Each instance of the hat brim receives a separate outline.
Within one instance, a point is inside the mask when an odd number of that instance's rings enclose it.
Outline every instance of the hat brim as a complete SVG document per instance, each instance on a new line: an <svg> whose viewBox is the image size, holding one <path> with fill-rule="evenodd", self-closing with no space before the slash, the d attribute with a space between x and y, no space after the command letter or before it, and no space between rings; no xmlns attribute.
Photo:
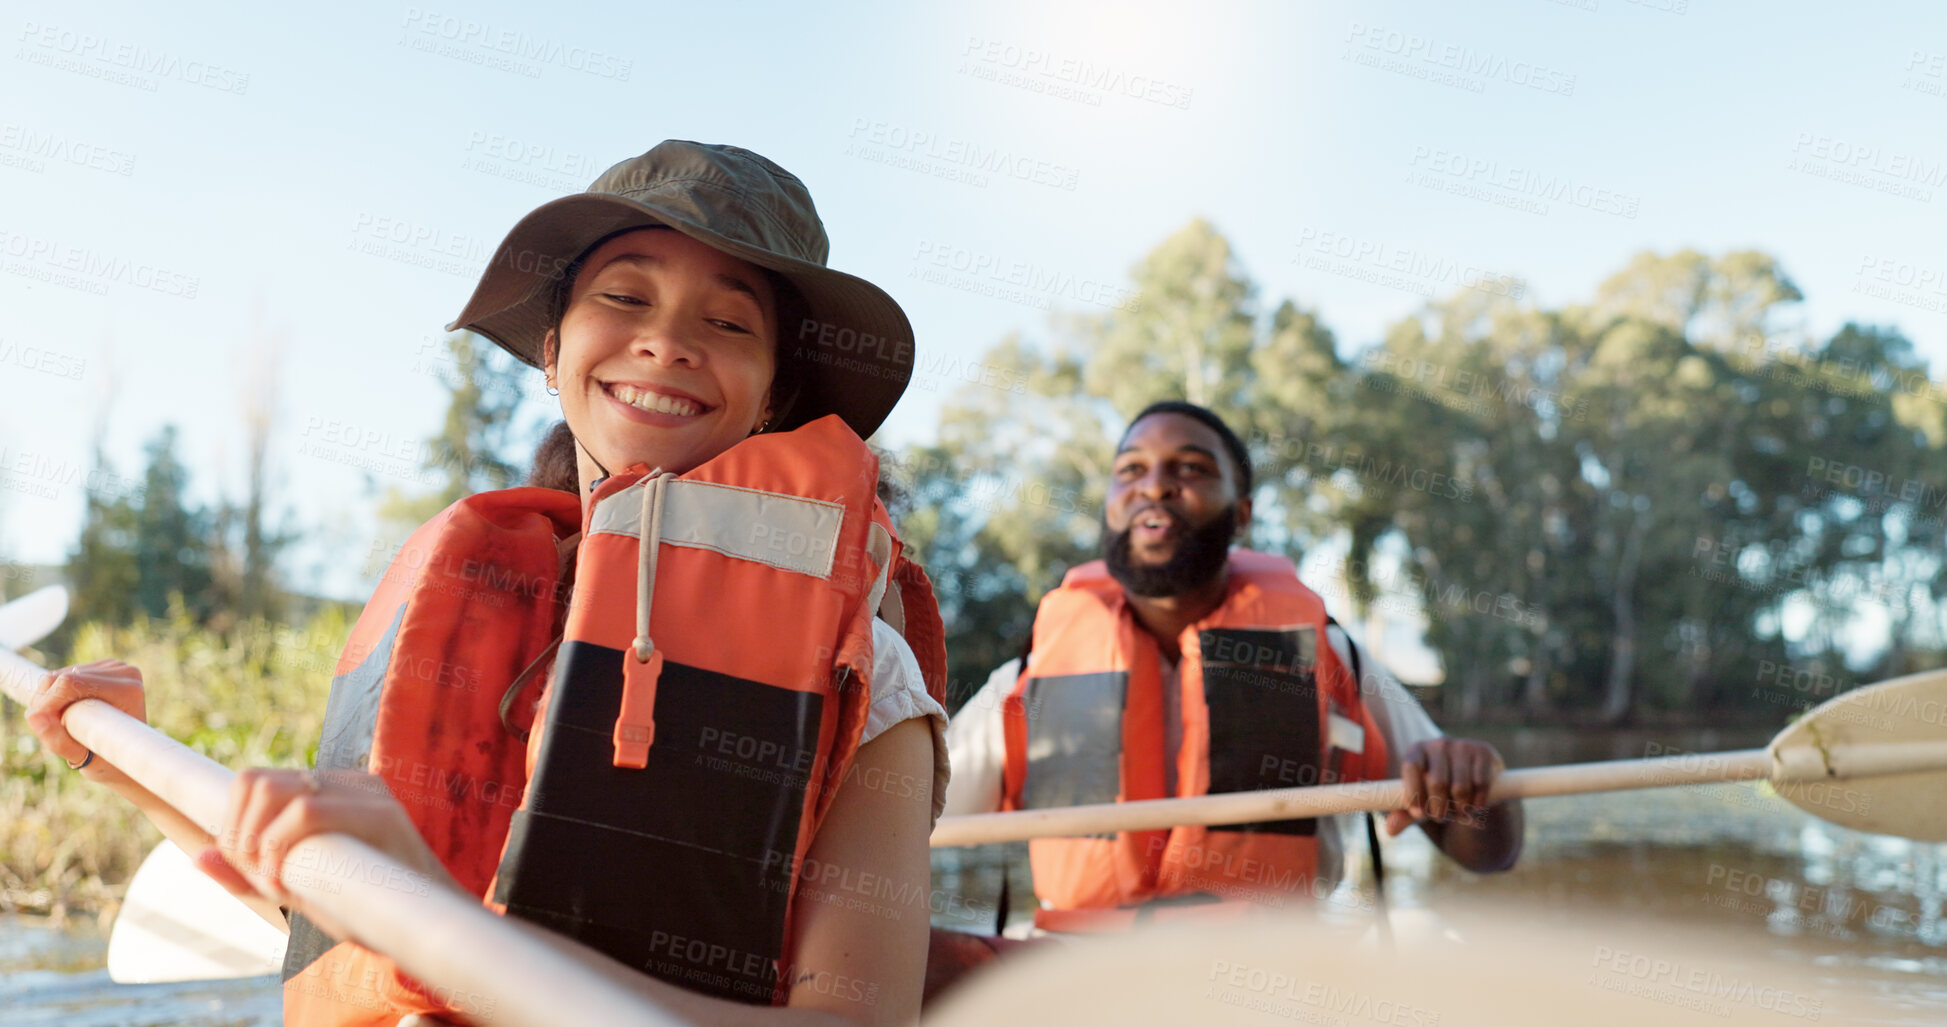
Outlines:
<svg viewBox="0 0 1947 1027"><path fill-rule="evenodd" d="M894 407L910 381L914 357L914 332L902 308L883 290L862 278L729 239L668 212L613 193L584 193L548 202L525 216L501 242L468 303L447 330L469 330L484 335L526 363L540 368L552 294L572 263L600 240L631 228L665 225L724 253L778 273L792 283L805 303L800 324L779 326L781 357L795 363L801 386L778 428L790 429L831 413L839 416L862 438L870 437Z"/></svg>

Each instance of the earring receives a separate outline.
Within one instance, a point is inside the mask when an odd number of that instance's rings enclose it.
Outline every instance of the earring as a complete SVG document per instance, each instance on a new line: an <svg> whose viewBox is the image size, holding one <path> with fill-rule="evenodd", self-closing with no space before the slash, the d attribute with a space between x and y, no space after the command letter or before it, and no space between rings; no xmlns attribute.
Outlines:
<svg viewBox="0 0 1947 1027"><path fill-rule="evenodd" d="M559 396L559 390L553 378L546 379L547 393L551 396Z"/></svg>

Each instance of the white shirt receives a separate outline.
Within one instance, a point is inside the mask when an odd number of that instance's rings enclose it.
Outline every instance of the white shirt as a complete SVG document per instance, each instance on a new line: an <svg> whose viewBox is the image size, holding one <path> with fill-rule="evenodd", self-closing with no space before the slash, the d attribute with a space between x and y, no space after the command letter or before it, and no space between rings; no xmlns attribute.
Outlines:
<svg viewBox="0 0 1947 1027"><path fill-rule="evenodd" d="M982 688L955 714L946 729L945 738L954 773L944 802L946 815L992 812L1000 809L1005 746L1002 703L1019 678L1019 660L1011 660L995 671ZM1361 699L1386 742L1388 774L1397 778L1401 753L1417 741L1440 737L1441 732L1421 706L1384 667L1361 652ZM1329 817L1318 832L1318 876L1326 886L1335 884L1343 871L1339 819ZM1355 664L1353 643L1337 625L1327 626L1329 643L1348 672ZM1180 708L1180 683L1174 667L1165 660L1162 666L1166 709L1174 712ZM1169 754L1164 767L1175 768L1176 748L1182 743L1179 716L1167 717Z"/></svg>
<svg viewBox="0 0 1947 1027"><path fill-rule="evenodd" d="M951 775L946 738L947 715L941 704L929 695L914 653L899 632L876 616L873 620L874 662L871 705L860 741L862 747L895 725L916 717L928 717L934 740L934 772L932 796L932 819L936 822L946 802Z"/></svg>

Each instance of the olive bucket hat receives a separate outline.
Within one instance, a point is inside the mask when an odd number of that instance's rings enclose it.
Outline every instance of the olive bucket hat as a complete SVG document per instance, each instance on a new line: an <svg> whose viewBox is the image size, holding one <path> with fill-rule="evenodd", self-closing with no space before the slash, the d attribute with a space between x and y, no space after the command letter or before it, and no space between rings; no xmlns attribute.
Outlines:
<svg viewBox="0 0 1947 1027"><path fill-rule="evenodd" d="M800 385L775 428L792 429L827 414L837 414L863 439L876 430L904 392L913 368L913 329L901 308L886 292L863 279L826 267L830 243L806 187L798 178L762 156L737 147L670 140L606 170L585 192L548 202L521 219L497 249L472 296L449 330L466 329L486 336L530 365L541 367L554 295L575 262L602 240L624 230L663 224L722 252L777 273L793 285L803 300L803 315L778 326L780 371L789 363Z"/></svg>

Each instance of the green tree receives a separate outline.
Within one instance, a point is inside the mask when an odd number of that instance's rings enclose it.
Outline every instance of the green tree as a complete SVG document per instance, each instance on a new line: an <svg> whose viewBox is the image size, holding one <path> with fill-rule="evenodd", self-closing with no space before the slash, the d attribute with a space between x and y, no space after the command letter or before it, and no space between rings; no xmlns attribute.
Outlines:
<svg viewBox="0 0 1947 1027"><path fill-rule="evenodd" d="M912 487L920 509L935 511L906 530L923 564L939 584L948 616L949 666L956 691L978 686L995 666L1020 653L1039 598L1070 568L1097 557L1115 434L1138 409L1158 399L1185 398L1205 403L1248 428L1255 338L1254 286L1237 266L1228 243L1207 222L1196 221L1166 240L1133 269L1133 302L1101 315L1060 319L1058 340L1042 347L1010 335L981 358L983 365L1012 372L994 376L1008 386L962 385L944 404L938 445L910 450L902 459L917 470Z"/></svg>
<svg viewBox="0 0 1947 1027"><path fill-rule="evenodd" d="M1912 665L1911 645L1941 647L1947 517L1947 404L1903 336L1851 325L1818 345L1797 340L1793 316L1801 294L1774 259L1760 252L1641 254L1597 289L1590 303L1550 310L1520 301L1517 288L1461 289L1391 326L1380 343L1348 361L1316 315L1287 300L1261 319L1252 284L1211 225L1193 222L1133 268L1139 302L1104 315L1061 319L1050 345L1006 337L982 361L1018 371L1019 390L966 385L947 399L936 444L907 451L918 507L906 535L942 588L955 681L971 686L1019 647L1035 602L1070 565L1096 556L1112 437L1140 406L1165 397L1203 401L1247 435L1259 476L1253 543L1296 558L1325 544L1349 551L1345 574L1358 602L1402 602L1423 608L1447 673L1442 699L1450 716L1583 717L1613 724L1646 711L1761 709L1751 687L1760 660L1843 666L1882 606L1894 637L1881 662L1890 671ZM1862 486L1834 489L1818 479L1842 463Z"/></svg>
<svg viewBox="0 0 1947 1027"><path fill-rule="evenodd" d="M446 346L451 362L442 377L450 396L439 432L428 438L423 468L443 482L432 492L417 493L399 488L388 489L381 505L381 518L410 527L424 522L454 502L478 492L509 487L521 481L524 470L507 459L524 397L523 383L539 372L509 359L472 333L457 332L447 335Z"/></svg>
<svg viewBox="0 0 1947 1027"><path fill-rule="evenodd" d="M1430 643L1447 659L1447 709L1467 719L1518 703L1530 716L1575 709L1612 724L1646 708L1704 710L1745 705L1760 660L1835 659L1840 630L1785 638L1782 614L1787 603L1811 601L1851 627L1866 589L1880 589L1890 558L1888 524L1915 520L1886 501L1871 518L1858 516L1859 498L1814 489L1807 472L1841 461L1877 468L1885 478L1938 458L1919 411L1900 412L1898 394L1842 379L1900 374L1926 380L1907 352L1886 338L1850 329L1808 351L1772 333L1799 293L1770 258L1743 252L1712 259L1688 251L1666 259L1644 254L1599 288L1595 304L1553 312L1522 308L1506 300L1460 294L1397 326L1363 362L1372 401L1360 403L1361 429L1393 465L1423 471L1448 468L1475 488L1467 503L1419 488L1364 491L1348 517L1355 551L1373 557L1388 537L1399 537L1428 602Z"/></svg>
<svg viewBox="0 0 1947 1027"><path fill-rule="evenodd" d="M140 611L155 619L167 615L172 601L181 601L193 619L201 622L212 612L211 542L214 528L207 512L192 505L187 497L189 474L176 455L176 428L167 424L146 448L149 459L135 525L134 540L138 579L135 598Z"/></svg>
<svg viewBox="0 0 1947 1027"><path fill-rule="evenodd" d="M1186 399L1227 415L1239 411L1246 388L1255 333L1253 318L1255 287L1237 265L1227 239L1200 218L1161 243L1134 268L1135 301L1101 316L1081 319L1076 326L1090 353L1084 380L1090 393L1108 399L1115 409L1127 416L1159 397L1153 389L1163 385L1171 396Z"/></svg>
<svg viewBox="0 0 1947 1027"><path fill-rule="evenodd" d="M51 652L66 653L72 637L71 625L92 621L114 624L127 624L135 614L140 573L136 552L141 493L125 488L97 441L84 499L84 522L75 547L68 558L66 575L71 594L70 615L48 644Z"/></svg>
<svg viewBox="0 0 1947 1027"><path fill-rule="evenodd" d="M207 511L189 502L187 470L176 456L176 430L172 424L161 429L146 446L147 466L139 481L118 474L98 444L87 483L83 525L65 572L72 593L69 626L90 621L121 626L133 622L138 615L156 618L170 615L173 603L199 623L219 607L212 588L213 519ZM53 634L47 647L56 654L66 653L74 635L69 627Z"/></svg>

